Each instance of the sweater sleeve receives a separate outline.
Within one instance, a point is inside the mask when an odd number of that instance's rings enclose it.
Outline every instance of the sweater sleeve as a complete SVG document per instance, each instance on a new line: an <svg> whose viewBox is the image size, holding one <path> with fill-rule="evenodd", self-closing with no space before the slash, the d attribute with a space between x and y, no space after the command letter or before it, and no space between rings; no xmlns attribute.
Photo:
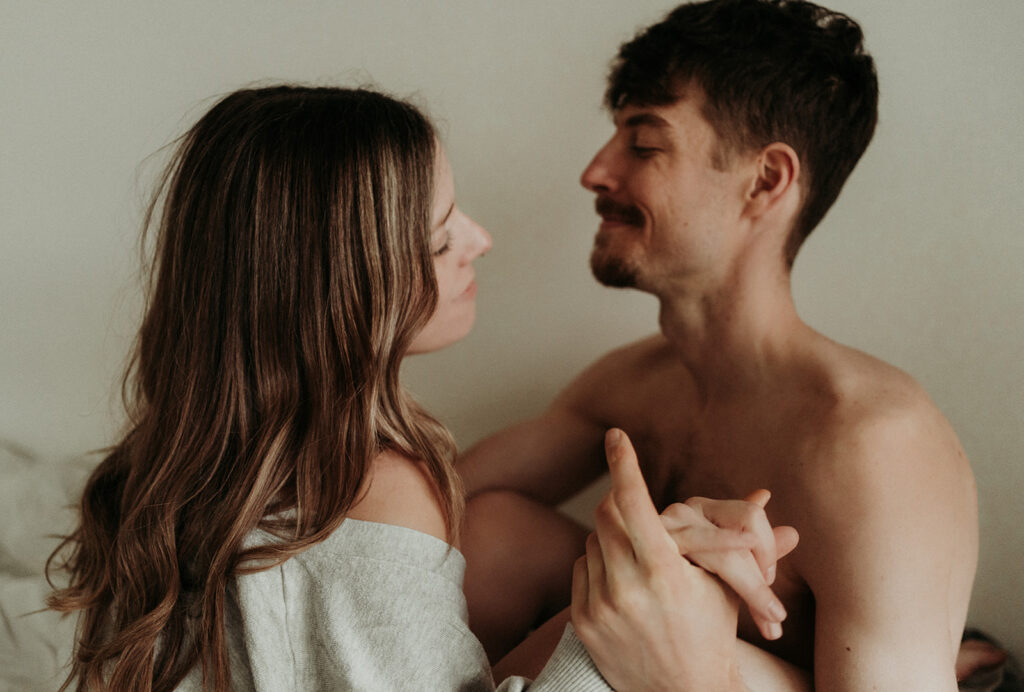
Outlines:
<svg viewBox="0 0 1024 692"><path fill-rule="evenodd" d="M461 555L427 535L396 527L345 521L344 532L270 570L238 579L241 645L256 690L307 689L401 690L496 690L483 647L470 630L461 585L464 562ZM534 682L518 677L500 682L498 692L557 692L610 690L569 625L550 660Z"/></svg>
<svg viewBox="0 0 1024 692"><path fill-rule="evenodd" d="M517 692L522 689L532 692L558 692L562 691L595 692L607 692L612 690L597 669L583 645L576 636L572 624L567 624L559 644L536 680L531 685L522 678L511 678L503 682L498 688L498 692Z"/></svg>

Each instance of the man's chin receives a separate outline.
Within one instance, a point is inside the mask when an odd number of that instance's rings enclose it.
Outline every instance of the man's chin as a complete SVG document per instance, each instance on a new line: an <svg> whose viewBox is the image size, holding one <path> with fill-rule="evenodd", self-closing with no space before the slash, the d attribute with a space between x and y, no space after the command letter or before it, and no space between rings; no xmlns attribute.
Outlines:
<svg viewBox="0 0 1024 692"><path fill-rule="evenodd" d="M637 273L635 269L620 258L612 257L603 257L594 252L591 257L591 270L596 280L605 286L619 288L632 288L636 286L637 280Z"/></svg>

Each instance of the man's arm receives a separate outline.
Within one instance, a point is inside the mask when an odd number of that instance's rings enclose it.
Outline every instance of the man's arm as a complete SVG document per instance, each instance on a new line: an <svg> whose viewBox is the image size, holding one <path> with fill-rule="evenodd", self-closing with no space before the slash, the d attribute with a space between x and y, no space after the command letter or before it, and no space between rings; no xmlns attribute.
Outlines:
<svg viewBox="0 0 1024 692"><path fill-rule="evenodd" d="M644 389L644 378L657 377L659 353L663 350L664 338L658 335L612 351L589 366L562 391L547 411L538 418L520 423L486 438L463 453L458 463L469 497L487 490L513 490L548 505L559 504L606 471L603 450L604 431L609 427L623 425L622 418L643 403L637 401L638 391Z"/></svg>
<svg viewBox="0 0 1024 692"><path fill-rule="evenodd" d="M807 515L793 522L801 527L801 548L792 556L814 594L816 604L814 670L816 689L836 690L899 689L956 690L954 667L956 647L964 621L977 552L976 492L970 470L957 441L941 416L928 405L858 423L841 432L825 452L833 456L825 471L811 475Z"/></svg>
<svg viewBox="0 0 1024 692"><path fill-rule="evenodd" d="M553 508L605 471L603 441L608 411L600 406L619 399L617 390L601 392L602 384L615 381L624 368L620 351L605 356L582 373L562 392L544 415L502 431L478 443L460 456L458 467L469 497L462 534L462 549L468 563L464 584L472 630L482 642L490 660L495 663L507 655L531 630L569 603L573 561L584 551L585 530ZM556 642L561 629L556 629L550 643Z"/></svg>
<svg viewBox="0 0 1024 692"><path fill-rule="evenodd" d="M560 399L540 417L517 424L484 439L460 455L458 466L469 497L488 490L513 490L548 505L555 505L565 500L603 472L601 449L604 428L592 420L586 411L575 408Z"/></svg>

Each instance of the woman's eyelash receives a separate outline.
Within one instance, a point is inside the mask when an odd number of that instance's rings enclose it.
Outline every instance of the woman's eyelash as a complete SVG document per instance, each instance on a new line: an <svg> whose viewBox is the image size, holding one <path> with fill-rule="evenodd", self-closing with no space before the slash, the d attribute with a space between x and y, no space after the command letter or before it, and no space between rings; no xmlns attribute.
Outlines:
<svg viewBox="0 0 1024 692"><path fill-rule="evenodd" d="M439 256L445 254L451 247L452 235L450 230L445 230L445 240L442 246L435 250L434 253L435 256Z"/></svg>

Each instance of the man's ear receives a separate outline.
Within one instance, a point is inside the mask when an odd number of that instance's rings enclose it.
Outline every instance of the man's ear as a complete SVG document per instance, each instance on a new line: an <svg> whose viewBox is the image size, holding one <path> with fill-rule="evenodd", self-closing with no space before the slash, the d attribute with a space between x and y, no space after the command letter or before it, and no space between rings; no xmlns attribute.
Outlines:
<svg viewBox="0 0 1024 692"><path fill-rule="evenodd" d="M781 142L775 142L762 149L755 162L755 174L746 196L747 205L746 211L749 216L760 217L778 206L781 201L792 198L800 199L799 178L801 170L799 158L793 148Z"/></svg>

